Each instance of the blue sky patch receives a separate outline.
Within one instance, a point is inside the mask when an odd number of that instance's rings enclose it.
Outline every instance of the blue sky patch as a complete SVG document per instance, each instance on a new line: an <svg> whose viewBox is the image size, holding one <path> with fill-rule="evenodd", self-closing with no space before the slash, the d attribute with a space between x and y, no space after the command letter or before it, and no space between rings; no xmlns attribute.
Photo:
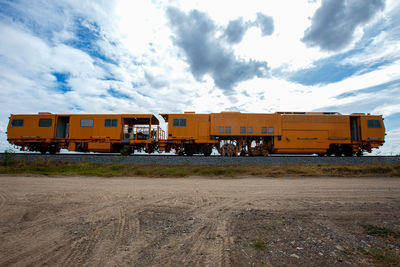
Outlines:
<svg viewBox="0 0 400 267"><path fill-rule="evenodd" d="M66 73L54 72L52 73L51 73L56 79L57 85L57 89L62 92L64 93L70 91L72 91L71 87L68 84L68 80L70 77L70 73Z"/></svg>
<svg viewBox="0 0 400 267"><path fill-rule="evenodd" d="M386 130L397 129L395 128L400 128L400 113L397 113L393 114L384 118L384 122L386 129Z"/></svg>
<svg viewBox="0 0 400 267"><path fill-rule="evenodd" d="M27 28L31 32L50 43L52 43L53 36L55 32L58 32L63 30L65 26L61 21L53 19L55 17L60 18L64 16L63 14L64 12L62 8L56 8L52 9L51 7L47 5L43 6L41 10L42 14L37 14L35 9L30 7L36 4L32 2L20 1L16 1L0 2L0 20L6 23L13 23L20 24ZM54 12L58 14L58 16L45 16L49 11L54 15Z"/></svg>
<svg viewBox="0 0 400 267"><path fill-rule="evenodd" d="M108 89L107 91L112 97L119 98L132 99L132 97L128 95L116 90L112 88Z"/></svg>
<svg viewBox="0 0 400 267"><path fill-rule="evenodd" d="M115 61L105 55L97 43L97 42L104 38L100 35L101 30L100 26L96 23L92 22L82 19L76 19L74 25L74 33L76 38L72 39L66 41L65 44L85 52L94 58L99 59L107 63L116 64Z"/></svg>
<svg viewBox="0 0 400 267"><path fill-rule="evenodd" d="M374 86L361 89L355 90L340 94L341 95L336 96L336 99L342 99L359 95L361 94L378 92L396 87L400 88L400 79L398 79L392 81Z"/></svg>
<svg viewBox="0 0 400 267"><path fill-rule="evenodd" d="M355 55L362 51L355 50L346 53L340 54L324 59L319 60L314 63L314 67L303 69L289 75L289 80L305 85L313 85L326 84L338 82L357 74L365 73L373 71L377 69L378 67L392 63L391 61L385 60L371 64L352 65L350 64L341 64L342 61L351 56Z"/></svg>

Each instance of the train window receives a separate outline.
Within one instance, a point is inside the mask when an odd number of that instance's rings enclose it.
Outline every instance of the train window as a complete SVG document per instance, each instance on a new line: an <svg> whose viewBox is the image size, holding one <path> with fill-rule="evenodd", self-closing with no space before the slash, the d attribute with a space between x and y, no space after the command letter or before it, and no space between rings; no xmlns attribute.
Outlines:
<svg viewBox="0 0 400 267"><path fill-rule="evenodd" d="M368 120L368 128L381 128L381 124L380 120Z"/></svg>
<svg viewBox="0 0 400 267"><path fill-rule="evenodd" d="M274 127L268 127L268 134L273 134L274 132Z"/></svg>
<svg viewBox="0 0 400 267"><path fill-rule="evenodd" d="M231 132L231 127L225 127L225 133L230 134Z"/></svg>
<svg viewBox="0 0 400 267"><path fill-rule="evenodd" d="M11 123L11 126L14 127L23 127L24 125L24 119L13 119Z"/></svg>
<svg viewBox="0 0 400 267"><path fill-rule="evenodd" d="M93 127L94 123L93 119L81 119L80 122L80 126L83 127Z"/></svg>
<svg viewBox="0 0 400 267"><path fill-rule="evenodd" d="M51 127L52 123L52 119L39 119L39 127Z"/></svg>
<svg viewBox="0 0 400 267"><path fill-rule="evenodd" d="M262 135L263 134L267 134L267 127L262 127L261 130Z"/></svg>
<svg viewBox="0 0 400 267"><path fill-rule="evenodd" d="M245 134L246 132L246 127L240 127L240 132L241 134Z"/></svg>
<svg viewBox="0 0 400 267"><path fill-rule="evenodd" d="M281 141L281 136L278 136L278 141Z"/></svg>
<svg viewBox="0 0 400 267"><path fill-rule="evenodd" d="M225 127L221 126L219 128L219 133L224 133L224 128Z"/></svg>
<svg viewBox="0 0 400 267"><path fill-rule="evenodd" d="M247 127L247 133L252 133L252 127Z"/></svg>
<svg viewBox="0 0 400 267"><path fill-rule="evenodd" d="M105 119L105 127L117 127L118 125L118 120L116 119Z"/></svg>
<svg viewBox="0 0 400 267"><path fill-rule="evenodd" d="M186 127L186 119L173 119L173 126L176 127Z"/></svg>

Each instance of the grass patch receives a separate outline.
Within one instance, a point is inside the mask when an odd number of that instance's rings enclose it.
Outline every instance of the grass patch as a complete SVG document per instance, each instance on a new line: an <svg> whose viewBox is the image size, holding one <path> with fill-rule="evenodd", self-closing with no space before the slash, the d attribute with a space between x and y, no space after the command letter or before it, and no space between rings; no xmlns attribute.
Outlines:
<svg viewBox="0 0 400 267"><path fill-rule="evenodd" d="M376 177L395 177L400 176L400 164L396 165L383 164L371 165L323 165L319 164L311 165L305 164L283 165L205 165L198 166L194 165L152 165L118 164L116 161L114 164L76 163L72 163L40 159L34 162L29 162L26 160L16 160L11 153L2 159L0 166L0 174L26 174L49 175L81 175L107 177L116 176L169 177L205 176L210 177L219 176L223 177L254 176L260 177L305 176L309 177L316 176L363 177L373 176Z"/></svg>
<svg viewBox="0 0 400 267"><path fill-rule="evenodd" d="M400 258L397 256L392 254L388 251L384 249L376 249L370 248L372 249L365 250L364 253L365 254L369 256L376 262L383 265L384 266L399 266L400 264Z"/></svg>
<svg viewBox="0 0 400 267"><path fill-rule="evenodd" d="M12 165L16 163L15 154L12 150L5 150L3 158L1 162L0 163L1 166L8 166Z"/></svg>
<svg viewBox="0 0 400 267"><path fill-rule="evenodd" d="M257 250L261 250L264 251L268 249L268 246L265 245L264 241L260 239L257 239L252 242L253 247Z"/></svg>
<svg viewBox="0 0 400 267"><path fill-rule="evenodd" d="M371 224L362 224L364 225L360 225L364 228L365 233L372 236L387 237L393 237L398 238L400 237L400 233L386 227L383 227Z"/></svg>

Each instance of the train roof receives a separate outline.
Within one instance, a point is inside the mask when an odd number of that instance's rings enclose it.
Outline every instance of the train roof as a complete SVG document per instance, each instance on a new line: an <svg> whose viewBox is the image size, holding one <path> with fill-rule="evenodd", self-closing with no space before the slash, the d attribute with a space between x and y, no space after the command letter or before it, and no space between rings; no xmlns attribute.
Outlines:
<svg viewBox="0 0 400 267"><path fill-rule="evenodd" d="M91 116L121 116L121 118L134 118L137 124L146 124L150 122L150 120L152 125L159 125L159 121L157 117L156 117L152 114L55 114L48 112L40 112L37 114L11 114L11 116L28 116L47 115L51 115L61 117L66 116L64 117L79 116L86 116L84 117Z"/></svg>

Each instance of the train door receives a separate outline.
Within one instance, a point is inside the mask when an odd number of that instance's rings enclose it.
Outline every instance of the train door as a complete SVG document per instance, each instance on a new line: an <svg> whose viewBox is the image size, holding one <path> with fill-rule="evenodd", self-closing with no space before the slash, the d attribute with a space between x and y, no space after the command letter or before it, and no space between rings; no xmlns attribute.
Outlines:
<svg viewBox="0 0 400 267"><path fill-rule="evenodd" d="M69 117L58 117L57 123L57 127L56 138L68 138L69 132Z"/></svg>
<svg viewBox="0 0 400 267"><path fill-rule="evenodd" d="M351 141L359 141L361 136L360 129L360 118L358 117L350 117L350 125L351 137Z"/></svg>

